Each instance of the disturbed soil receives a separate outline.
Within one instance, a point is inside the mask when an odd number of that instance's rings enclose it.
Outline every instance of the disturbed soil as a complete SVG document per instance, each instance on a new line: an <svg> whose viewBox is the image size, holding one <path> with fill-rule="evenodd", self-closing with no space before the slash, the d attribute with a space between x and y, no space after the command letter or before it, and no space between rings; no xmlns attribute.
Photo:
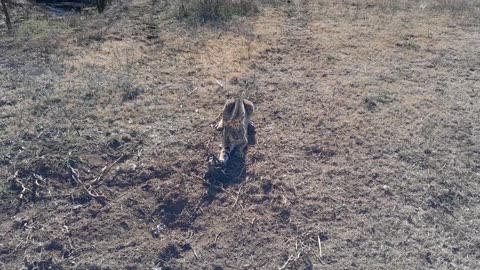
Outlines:
<svg viewBox="0 0 480 270"><path fill-rule="evenodd" d="M177 19L170 14L176 7L163 0L118 1L103 14L86 13L64 17L41 15L15 22L17 29L13 38L0 31L0 269L438 269L480 269L480 45L478 2L466 7L448 6L445 1L401 1L401 5L384 1L288 1L264 4L257 15L224 22L200 23ZM256 105L248 152L224 168L208 168L207 157L218 154L221 135L211 126L227 98L245 96Z"/></svg>

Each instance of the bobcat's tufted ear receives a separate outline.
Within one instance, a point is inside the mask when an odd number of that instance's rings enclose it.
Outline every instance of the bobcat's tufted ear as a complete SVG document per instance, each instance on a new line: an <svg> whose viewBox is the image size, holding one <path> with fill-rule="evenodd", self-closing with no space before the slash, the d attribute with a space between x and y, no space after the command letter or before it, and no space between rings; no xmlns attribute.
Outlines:
<svg viewBox="0 0 480 270"><path fill-rule="evenodd" d="M245 109L246 112L246 116L250 118L252 116L255 109L253 103L251 101L244 99L243 102Z"/></svg>

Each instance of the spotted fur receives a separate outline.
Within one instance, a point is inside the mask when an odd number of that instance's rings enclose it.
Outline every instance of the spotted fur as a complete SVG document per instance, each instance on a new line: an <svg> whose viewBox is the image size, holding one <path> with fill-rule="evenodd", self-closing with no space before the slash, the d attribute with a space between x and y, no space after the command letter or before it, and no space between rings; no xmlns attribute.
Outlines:
<svg viewBox="0 0 480 270"><path fill-rule="evenodd" d="M245 99L238 98L227 101L224 107L221 119L216 128L223 131L223 142L219 159L222 163L226 164L234 150L237 150L240 155L243 155L243 152L248 143L247 133L248 127L251 123L250 121L254 111L253 103Z"/></svg>

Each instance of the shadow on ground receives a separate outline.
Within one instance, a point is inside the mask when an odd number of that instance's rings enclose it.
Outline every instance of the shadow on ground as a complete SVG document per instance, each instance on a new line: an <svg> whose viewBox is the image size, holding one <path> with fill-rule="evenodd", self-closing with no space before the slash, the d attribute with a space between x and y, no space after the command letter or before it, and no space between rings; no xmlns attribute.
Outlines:
<svg viewBox="0 0 480 270"><path fill-rule="evenodd" d="M235 149L228 163L225 165L220 162L215 154L211 154L208 161L209 163L208 168L204 175L204 179L206 183L207 192L202 202L209 203L215 199L216 194L229 186L241 184L246 178L248 173L248 169L245 160L245 156L248 152L248 147L254 146L256 143L256 131L254 125L248 125L248 145L244 156L239 155Z"/></svg>

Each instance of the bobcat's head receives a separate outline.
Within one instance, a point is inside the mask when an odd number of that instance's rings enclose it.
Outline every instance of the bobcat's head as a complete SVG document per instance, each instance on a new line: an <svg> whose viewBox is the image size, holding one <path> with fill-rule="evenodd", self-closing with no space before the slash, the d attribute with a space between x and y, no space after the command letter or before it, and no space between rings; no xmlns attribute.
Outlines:
<svg viewBox="0 0 480 270"><path fill-rule="evenodd" d="M225 123L224 134L224 136L227 136L236 141L241 140L245 137L245 129L243 119L234 119Z"/></svg>

